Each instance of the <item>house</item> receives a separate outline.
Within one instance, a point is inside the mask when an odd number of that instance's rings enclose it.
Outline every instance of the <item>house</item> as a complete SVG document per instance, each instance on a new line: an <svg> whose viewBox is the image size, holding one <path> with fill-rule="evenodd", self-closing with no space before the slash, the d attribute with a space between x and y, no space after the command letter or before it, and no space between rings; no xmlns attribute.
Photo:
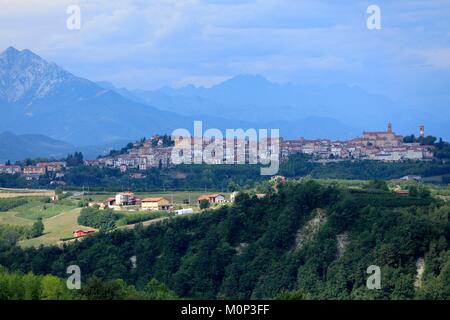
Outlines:
<svg viewBox="0 0 450 320"><path fill-rule="evenodd" d="M409 191L407 190L401 189L397 189L393 191L398 195L403 196L407 196L409 195Z"/></svg>
<svg viewBox="0 0 450 320"><path fill-rule="evenodd" d="M177 215L182 215L191 214L193 213L193 209L191 208L185 208L187 209L183 209L177 210L175 211Z"/></svg>
<svg viewBox="0 0 450 320"><path fill-rule="evenodd" d="M221 203L225 202L225 197L221 194L211 194L207 195L202 195L197 198L198 203L200 204L201 201L206 200L210 203Z"/></svg>
<svg viewBox="0 0 450 320"><path fill-rule="evenodd" d="M115 196L115 205L118 206L124 206L135 205L136 203L136 199L134 193L130 192L122 192L124 193L120 193Z"/></svg>
<svg viewBox="0 0 450 320"><path fill-rule="evenodd" d="M45 175L47 170L46 171L46 167L31 166L27 166L23 168L23 174L27 176L36 176Z"/></svg>
<svg viewBox="0 0 450 320"><path fill-rule="evenodd" d="M160 197L156 197L158 198L145 198L141 200L141 206L142 210L156 211L160 210L163 211L169 211L173 209L173 207L167 199Z"/></svg>
<svg viewBox="0 0 450 320"><path fill-rule="evenodd" d="M66 162L56 161L54 162L41 162L36 164L37 167L42 167L46 168L46 171L49 172L59 172L63 169L62 168L66 166Z"/></svg>
<svg viewBox="0 0 450 320"><path fill-rule="evenodd" d="M96 160L84 160L84 165L87 166L98 166L100 165L100 161Z"/></svg>
<svg viewBox="0 0 450 320"><path fill-rule="evenodd" d="M14 174L19 173L21 172L21 168L20 166L10 165L0 165L0 174L4 173L5 174Z"/></svg>
<svg viewBox="0 0 450 320"><path fill-rule="evenodd" d="M86 236L87 235L93 233L95 233L95 230L84 230L78 229L74 231L73 232L73 237L77 238Z"/></svg>
<svg viewBox="0 0 450 320"><path fill-rule="evenodd" d="M116 199L115 197L111 197L107 199L106 198L105 203L104 201L106 207L111 208L115 208L116 206Z"/></svg>
<svg viewBox="0 0 450 320"><path fill-rule="evenodd" d="M409 175L405 176L399 179L399 180L406 181L421 181L422 179L422 177L420 176L412 175Z"/></svg>

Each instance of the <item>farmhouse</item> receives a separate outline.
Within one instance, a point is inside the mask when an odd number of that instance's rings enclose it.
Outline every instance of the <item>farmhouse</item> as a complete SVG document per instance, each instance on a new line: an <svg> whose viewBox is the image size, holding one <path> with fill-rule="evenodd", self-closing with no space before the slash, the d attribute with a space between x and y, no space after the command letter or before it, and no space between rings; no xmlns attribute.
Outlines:
<svg viewBox="0 0 450 320"><path fill-rule="evenodd" d="M160 210L164 211L168 211L172 210L173 207L167 199L160 197L156 197L158 198L146 198L142 199L141 204L142 211L143 210L156 211Z"/></svg>
<svg viewBox="0 0 450 320"><path fill-rule="evenodd" d="M115 205L118 206L124 206L135 205L136 203L136 199L134 193L130 192L122 192L124 193L120 193L115 196Z"/></svg>
<svg viewBox="0 0 450 320"><path fill-rule="evenodd" d="M210 194L208 195L202 195L197 198L198 203L199 203L204 200L210 201L208 202L210 203L221 203L225 202L225 197L221 194Z"/></svg>
<svg viewBox="0 0 450 320"><path fill-rule="evenodd" d="M96 232L93 230L84 230L78 229L73 232L73 237L77 238L86 236L87 235Z"/></svg>
<svg viewBox="0 0 450 320"><path fill-rule="evenodd" d="M114 197L110 197L105 200L105 205L109 208L115 208L116 206L116 198Z"/></svg>
<svg viewBox="0 0 450 320"><path fill-rule="evenodd" d="M395 193L400 196L407 196L409 195L409 191L407 190L401 189L397 189L393 191L395 192Z"/></svg>

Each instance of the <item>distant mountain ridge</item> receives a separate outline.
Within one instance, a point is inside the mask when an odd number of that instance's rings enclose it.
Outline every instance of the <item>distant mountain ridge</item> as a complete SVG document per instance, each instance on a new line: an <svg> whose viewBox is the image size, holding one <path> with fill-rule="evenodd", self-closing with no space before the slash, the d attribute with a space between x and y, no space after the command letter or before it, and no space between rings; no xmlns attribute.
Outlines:
<svg viewBox="0 0 450 320"><path fill-rule="evenodd" d="M53 158L59 158L67 156L67 153L74 151L74 146L64 142L60 141L41 135L32 134L16 135L10 132L4 132L0 134L0 163L3 163L9 160L13 162L17 160L22 160L28 158L44 157Z"/></svg>
<svg viewBox="0 0 450 320"><path fill-rule="evenodd" d="M192 122L184 117L131 101L111 90L106 90L93 82L75 76L52 63L46 61L28 50L19 51L13 48L9 48L0 55L0 114L2 118L0 125L0 131L12 131L16 133L40 133L78 145L90 145L140 137L160 132L170 132L175 128L188 125Z"/></svg>
<svg viewBox="0 0 450 320"><path fill-rule="evenodd" d="M157 105L160 109L173 111L182 115L193 113L206 116L218 114L227 119L246 119L253 122L262 123L279 123L289 137L293 135L289 123L298 122L303 126L298 126L294 136L333 138L348 138L358 134L363 130L377 130L386 126L387 122L393 122L397 132L405 134L417 133L419 126L423 124L432 130L431 134L450 138L450 130L448 126L450 119L450 112L442 112L443 108L439 105L433 106L412 106L402 102L393 101L386 97L368 93L359 87L340 84L319 86L315 85L281 84L273 83L258 75L239 75L210 88L196 87L191 85L177 89L164 87L158 90L136 90L116 89L120 94L125 95L130 99L151 105ZM328 136L315 136L318 126L323 127L319 131L328 134ZM328 119L326 123L313 121L309 122L304 119ZM327 126L334 121L332 127Z"/></svg>
<svg viewBox="0 0 450 320"><path fill-rule="evenodd" d="M323 87L273 83L260 76L240 75L210 88L190 86L178 89L166 88L151 91L119 89L106 82L96 83L86 79L80 78L26 49L21 51L10 47L0 54L0 132L9 131L18 134L40 134L81 147L96 145L110 145L118 142L131 141L157 134L171 133L175 128L185 128L192 130L193 120L203 120L205 129L210 126L223 130L229 128L279 128L282 136L286 138L318 138L345 139L359 135L362 130L374 130L385 128L387 122L392 121L396 132L405 134L416 133L420 124L433 128L431 134L450 138L447 113L437 116L431 112L420 112L406 106L399 105L382 96L370 95L360 88L341 85Z"/></svg>

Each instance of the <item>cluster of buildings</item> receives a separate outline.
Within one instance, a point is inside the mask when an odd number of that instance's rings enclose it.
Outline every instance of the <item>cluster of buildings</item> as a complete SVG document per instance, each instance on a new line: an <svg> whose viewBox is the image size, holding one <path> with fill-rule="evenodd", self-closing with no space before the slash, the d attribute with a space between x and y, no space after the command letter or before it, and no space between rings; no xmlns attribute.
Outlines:
<svg viewBox="0 0 450 320"><path fill-rule="evenodd" d="M56 178L60 178L64 177L64 171L66 167L66 163L62 161L54 161L50 162L40 162L33 165L28 166L10 165L0 165L0 174L20 174L28 180L36 180L43 176L48 174L52 174Z"/></svg>
<svg viewBox="0 0 450 320"><path fill-rule="evenodd" d="M117 168L124 172L133 169L141 171L145 171L151 168L165 167L171 164L170 163L172 147L163 146L162 138L155 136L150 139L143 142L138 142L134 143L133 148L129 149L127 153L114 156L101 157L95 160L85 160L84 163L87 166L95 166ZM136 178L140 178L143 176L136 176ZM154 142L156 139L156 145Z"/></svg>
<svg viewBox="0 0 450 320"><path fill-rule="evenodd" d="M424 160L433 158L432 146L424 146L417 143L403 143L403 137L394 133L390 123L386 131L372 132L363 132L362 136L347 141L334 141L327 139L308 140L303 138L296 140L288 140L280 139L280 159L285 160L292 154L301 153L311 155L317 160L348 159L360 159L384 161ZM173 146L164 146L159 136L154 136L151 140L136 143L127 153L115 156L102 157L95 160L86 160L85 165L117 168L124 172L130 170L134 172L155 168L165 167L173 165L171 157ZM235 140L231 142L225 139L221 143L225 146L234 145L234 163L251 163L252 148L258 148L248 140ZM206 156L202 149L201 154L197 154L198 150L191 148L191 154L186 156L196 164L195 158L205 159ZM204 148L212 142L204 139L201 142ZM424 126L420 127L420 135L424 137ZM259 163L264 154L256 154ZM141 178L144 176L130 173L134 178ZM194 146L196 138L191 138L190 144ZM270 158L270 139L268 143L269 151L266 156ZM223 164L226 159L224 154Z"/></svg>
<svg viewBox="0 0 450 320"><path fill-rule="evenodd" d="M384 161L424 160L433 158L433 151L431 146L424 146L417 143L403 143L403 137L394 133L392 129L392 125L388 124L387 131L371 132L363 132L363 136L346 141L333 141L325 139L313 140L307 140L302 138L298 140L289 140L283 141L281 150L282 154L282 158L287 158L290 154L301 153L311 155L316 159L360 159ZM420 127L420 136L424 138L424 126Z"/></svg>
<svg viewBox="0 0 450 320"><path fill-rule="evenodd" d="M229 163L255 163L262 160L270 160L270 139L267 138L268 152L253 156L257 147L257 143L253 143L248 140L236 139L232 140L223 139L219 141L212 139L191 137L189 141L185 142L190 150L190 154L180 154L179 157L188 160L183 163L198 163L203 161L208 164ZM164 146L160 136L155 136L144 142L136 142L133 147L123 154L112 156L101 157L95 160L84 160L85 166L93 166L106 167L120 169L121 172L133 171L129 175L134 178L143 178L143 175L137 175L135 171L144 171L153 168L157 168L166 167L174 165L172 157L173 146ZM223 146L223 150L233 145L233 152L231 156L223 152L223 158L219 159L214 152L209 153L204 150L212 143ZM198 150L195 146L197 145L203 146ZM226 159L227 155L230 159Z"/></svg>
<svg viewBox="0 0 450 320"><path fill-rule="evenodd" d="M115 210L142 211L165 211L170 212L174 211L174 206L169 200L163 197L149 197L141 199L136 197L136 195L132 192L122 192L116 194L115 197L106 198L103 202L91 202L87 205L90 207L97 207L101 209L105 209L107 208ZM224 195L219 193L220 194L207 194L199 196L197 199L198 204L205 200L212 204L218 204L228 202L228 201Z"/></svg>
<svg viewBox="0 0 450 320"><path fill-rule="evenodd" d="M91 207L98 207L101 209L109 208L115 210L128 210L135 211L139 210L146 211L166 211L170 212L173 211L173 206L170 201L162 197L145 198L141 199L137 198L133 192L123 192L115 195L115 197L111 197L102 202L92 202L88 204Z"/></svg>
<svg viewBox="0 0 450 320"><path fill-rule="evenodd" d="M388 124L387 131L371 132L363 132L362 136L347 141L334 141L326 139L309 140L302 138L295 140L288 140L280 139L279 157L282 161L288 159L290 155L300 153L311 155L317 161L328 161L338 159L354 159L386 161L421 160L433 159L433 147L421 145L420 143L403 143L403 137L394 133L391 124ZM132 147L122 154L112 156L100 157L95 160L85 160L83 165L90 166L116 168L123 172L130 171L130 177L138 179L146 177L142 172L149 169L173 166L172 157L173 146L166 145L161 136L155 136L150 139L134 143ZM21 174L28 180L34 180L50 173L55 184L63 184L64 170L67 164L63 161L53 161L51 162L41 162L31 166L5 165L0 165L0 174ZM224 147L234 146L233 159L224 159L228 155L224 154L223 163L255 163L270 159L271 143L270 138L266 142L268 152L256 153L256 160L254 154L258 147L256 143L248 140L224 140L216 142ZM191 148L191 153L185 156L193 163L198 163L197 159L208 159L208 155L204 154L204 149L213 141L202 138L200 143L204 148ZM192 146L199 143L196 139L201 138L193 138L186 142ZM424 138L424 127L420 126L420 136ZM206 163L214 164L215 154L211 154L212 161Z"/></svg>

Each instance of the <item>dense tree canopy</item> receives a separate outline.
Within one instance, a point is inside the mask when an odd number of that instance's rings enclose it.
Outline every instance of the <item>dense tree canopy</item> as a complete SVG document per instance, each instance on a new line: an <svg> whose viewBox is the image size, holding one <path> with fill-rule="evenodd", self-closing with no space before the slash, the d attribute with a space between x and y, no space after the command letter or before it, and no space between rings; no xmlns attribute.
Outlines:
<svg viewBox="0 0 450 320"><path fill-rule="evenodd" d="M50 274L64 278L67 265L77 264L86 278L93 278L92 284L119 279L141 291L160 286L150 281L155 279L183 298L223 299L271 298L328 299L403 299L424 298L437 299L448 298L450 225L449 220L450 209L448 205L428 197L397 196L385 190L349 190L319 184L310 179L302 182L288 182L261 199L244 193L237 196L235 204L188 217L177 217L145 228L138 224L135 229L100 233L63 248L47 247L25 249L5 244L0 247L0 264L12 269L42 275ZM381 290L370 290L366 287L367 269L371 264L381 268ZM423 259L425 267L420 286L415 286L418 259ZM112 288L121 287L115 283L108 283ZM135 266L130 260L135 256ZM103 291L119 291L108 288Z"/></svg>

